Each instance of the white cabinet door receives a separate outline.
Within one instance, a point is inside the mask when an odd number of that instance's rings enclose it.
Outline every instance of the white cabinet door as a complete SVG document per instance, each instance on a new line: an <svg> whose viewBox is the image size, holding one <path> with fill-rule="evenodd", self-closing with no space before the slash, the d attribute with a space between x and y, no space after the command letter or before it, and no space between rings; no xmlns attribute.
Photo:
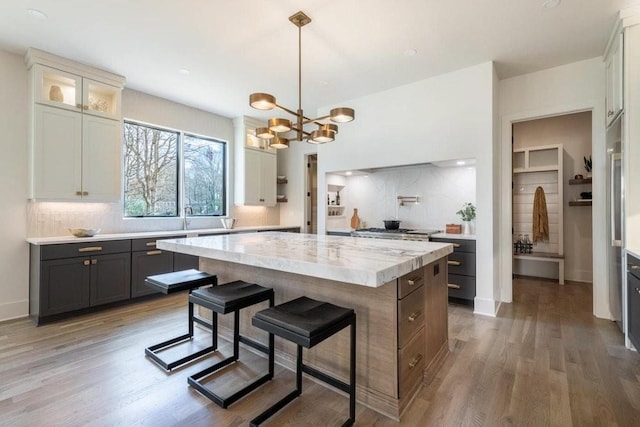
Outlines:
<svg viewBox="0 0 640 427"><path fill-rule="evenodd" d="M245 148L242 153L243 157L242 166L235 171L240 175L236 181L236 204L241 205L268 206L275 206L276 202L276 192L277 160L275 155L265 151Z"/></svg>
<svg viewBox="0 0 640 427"><path fill-rule="evenodd" d="M617 41L610 51L606 61L606 119L607 127L616 119L623 108L623 37L622 32L618 37Z"/></svg>
<svg viewBox="0 0 640 427"><path fill-rule="evenodd" d="M120 199L121 179L121 129L119 121L84 114L83 118L82 177L82 185L83 199L90 201L116 201Z"/></svg>
<svg viewBox="0 0 640 427"><path fill-rule="evenodd" d="M277 155L266 152L261 152L261 165L260 163L261 187L262 203L266 206L276 206L276 198L277 188L276 184L277 180Z"/></svg>
<svg viewBox="0 0 640 427"><path fill-rule="evenodd" d="M64 200L79 200L81 196L82 161L81 157L82 149L82 117L80 113L44 105L36 104L34 114L34 135L32 145L32 181L30 197L39 199Z"/></svg>

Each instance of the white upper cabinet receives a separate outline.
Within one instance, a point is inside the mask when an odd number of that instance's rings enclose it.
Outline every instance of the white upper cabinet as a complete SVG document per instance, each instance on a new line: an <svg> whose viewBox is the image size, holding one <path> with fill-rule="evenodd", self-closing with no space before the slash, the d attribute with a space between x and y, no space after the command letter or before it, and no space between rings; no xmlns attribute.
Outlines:
<svg viewBox="0 0 640 427"><path fill-rule="evenodd" d="M25 58L30 71L31 114L30 145L30 199L64 201L118 201L121 195L121 154L122 146L121 127L121 92L125 78L34 49L29 49Z"/></svg>
<svg viewBox="0 0 640 427"><path fill-rule="evenodd" d="M614 40L608 53L605 61L606 67L606 122L608 126L616 119L622 111L624 98L623 97L623 33L619 33Z"/></svg>
<svg viewBox="0 0 640 427"><path fill-rule="evenodd" d="M277 180L277 151L255 137L255 128L265 125L252 118L242 117L234 120L235 138L234 200L236 205L265 206L276 206Z"/></svg>

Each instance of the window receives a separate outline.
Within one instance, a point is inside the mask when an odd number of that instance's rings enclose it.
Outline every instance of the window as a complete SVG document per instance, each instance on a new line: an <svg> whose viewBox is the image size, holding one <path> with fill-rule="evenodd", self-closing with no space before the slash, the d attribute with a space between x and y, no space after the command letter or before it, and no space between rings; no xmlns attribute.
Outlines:
<svg viewBox="0 0 640 427"><path fill-rule="evenodd" d="M188 208L191 216L221 216L226 214L226 143L218 140L132 122L124 121L124 148L125 154L124 165L124 217L180 217L181 207Z"/></svg>

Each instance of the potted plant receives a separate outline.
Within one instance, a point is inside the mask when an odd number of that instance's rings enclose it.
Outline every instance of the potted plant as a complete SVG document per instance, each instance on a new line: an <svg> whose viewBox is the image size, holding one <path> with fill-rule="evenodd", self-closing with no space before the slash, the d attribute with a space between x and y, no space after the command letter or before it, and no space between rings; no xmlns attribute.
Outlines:
<svg viewBox="0 0 640 427"><path fill-rule="evenodd" d="M470 227L470 223L476 216L476 208L471 202L466 202L459 211L455 212L462 217L461 218L464 224L464 229L463 234L471 234Z"/></svg>

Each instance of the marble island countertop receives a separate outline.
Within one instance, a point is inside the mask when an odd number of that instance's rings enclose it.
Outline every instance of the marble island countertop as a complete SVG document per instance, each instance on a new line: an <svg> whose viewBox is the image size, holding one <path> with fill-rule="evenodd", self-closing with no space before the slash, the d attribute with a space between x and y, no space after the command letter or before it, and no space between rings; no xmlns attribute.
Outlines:
<svg viewBox="0 0 640 427"><path fill-rule="evenodd" d="M157 241L157 248L177 252L213 259L326 279L371 287L377 287L428 264L447 255L453 251L453 245L445 243L378 239L279 232L251 233L162 240Z"/></svg>
<svg viewBox="0 0 640 427"><path fill-rule="evenodd" d="M291 228L299 228L299 225L271 225L269 226L256 226L236 227L232 229L217 228L199 229L175 230L167 230L136 232L127 232L103 234L98 234L92 237L76 237L71 235L48 237L32 237L26 239L29 244L39 245L96 242L113 240L128 239L162 237L168 237L185 235L189 237L195 237L202 234L221 234L279 230Z"/></svg>

